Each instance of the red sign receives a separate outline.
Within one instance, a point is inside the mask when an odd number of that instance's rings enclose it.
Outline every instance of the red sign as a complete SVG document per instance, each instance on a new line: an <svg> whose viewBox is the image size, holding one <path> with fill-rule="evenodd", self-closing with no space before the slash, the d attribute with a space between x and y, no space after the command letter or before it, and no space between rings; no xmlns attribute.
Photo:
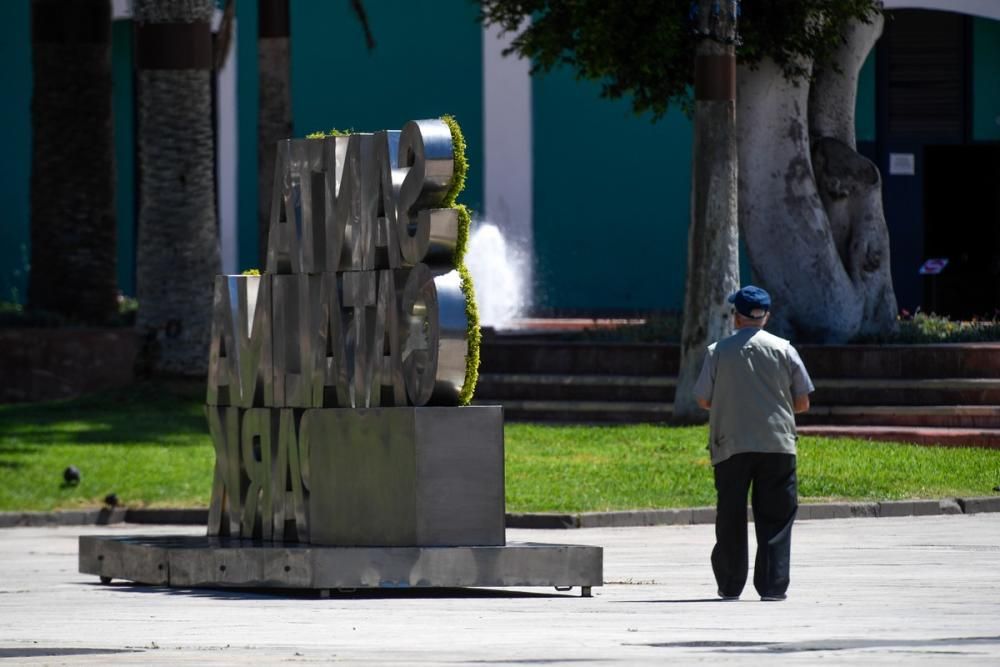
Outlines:
<svg viewBox="0 0 1000 667"><path fill-rule="evenodd" d="M935 275L940 274L947 265L949 261L948 258L934 258L932 259L927 259L919 270L919 275Z"/></svg>

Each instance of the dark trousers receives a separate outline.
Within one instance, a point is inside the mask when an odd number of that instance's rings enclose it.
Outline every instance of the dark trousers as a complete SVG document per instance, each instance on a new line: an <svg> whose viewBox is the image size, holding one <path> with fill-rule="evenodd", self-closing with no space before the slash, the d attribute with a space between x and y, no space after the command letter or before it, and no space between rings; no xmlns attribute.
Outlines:
<svg viewBox="0 0 1000 667"><path fill-rule="evenodd" d="M745 453L735 455L716 465L714 469L717 494L716 542L711 559L720 594L727 596L739 596L746 582L748 569L748 546L746 505L748 492L752 487L751 499L757 542L757 550L754 572L754 585L760 596L780 596L785 594L789 584L791 532L797 509L796 456L788 454Z"/></svg>

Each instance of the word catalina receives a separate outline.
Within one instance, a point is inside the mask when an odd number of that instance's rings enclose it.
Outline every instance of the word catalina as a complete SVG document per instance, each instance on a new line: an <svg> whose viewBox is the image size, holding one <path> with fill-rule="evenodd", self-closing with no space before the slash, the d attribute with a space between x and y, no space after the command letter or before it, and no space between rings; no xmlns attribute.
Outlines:
<svg viewBox="0 0 1000 667"><path fill-rule="evenodd" d="M283 141L278 148L265 275L216 277L207 402L211 406L295 408L457 405L468 389L469 343L471 284L460 272L460 226L458 210L453 208L455 171L454 143L449 125L440 119L409 122L403 130Z"/></svg>

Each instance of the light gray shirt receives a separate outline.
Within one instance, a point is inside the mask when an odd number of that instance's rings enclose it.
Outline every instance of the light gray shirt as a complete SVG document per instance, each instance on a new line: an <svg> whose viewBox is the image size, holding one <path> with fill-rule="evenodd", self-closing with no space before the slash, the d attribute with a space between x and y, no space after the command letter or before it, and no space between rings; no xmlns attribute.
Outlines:
<svg viewBox="0 0 1000 667"><path fill-rule="evenodd" d="M709 447L713 465L722 462L734 454L748 452L795 453L796 434L792 399L811 393L815 388L798 353L788 341L755 327L747 327L738 330L729 337L709 346L699 377L694 386L694 396L711 403Z"/></svg>

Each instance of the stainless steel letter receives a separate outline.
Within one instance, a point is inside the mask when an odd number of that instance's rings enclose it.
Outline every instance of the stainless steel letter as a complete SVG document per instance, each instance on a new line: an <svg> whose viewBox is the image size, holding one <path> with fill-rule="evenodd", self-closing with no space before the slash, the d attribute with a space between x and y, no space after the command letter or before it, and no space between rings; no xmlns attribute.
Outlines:
<svg viewBox="0 0 1000 667"><path fill-rule="evenodd" d="M398 151L399 168L406 171L399 191L397 207L397 224L401 252L405 264L411 266L423 261L430 243L430 218L420 219L420 210L436 207L445 195L453 175L454 159L450 128L441 120L424 120L407 122L401 133Z"/></svg>
<svg viewBox="0 0 1000 667"><path fill-rule="evenodd" d="M299 244L301 218L298 162L292 160L292 140L278 141L276 153L274 185L272 192L272 206L268 240L267 260L266 265L268 273L275 274L297 273L301 270Z"/></svg>
<svg viewBox="0 0 1000 667"><path fill-rule="evenodd" d="M238 408L230 407L206 406L206 414L215 451L216 458L212 491L207 526L207 534L239 537L242 511L239 451L239 435L240 417Z"/></svg>
<svg viewBox="0 0 1000 667"><path fill-rule="evenodd" d="M349 367L344 332L340 280L336 273L326 273L321 276L321 299L318 325L320 329L314 350L313 405L317 407L351 407L353 391L349 379Z"/></svg>
<svg viewBox="0 0 1000 667"><path fill-rule="evenodd" d="M206 405L229 405L237 403L239 394L239 381L237 373L236 347L233 329L233 318L230 309L232 305L230 298L226 276L216 276L214 283L213 316L207 379Z"/></svg>
<svg viewBox="0 0 1000 667"><path fill-rule="evenodd" d="M259 537L268 540L272 538L272 492L270 480L272 453L272 447L275 440L272 436L271 408L254 408L245 411L242 418L241 447L243 470L248 482L244 499L241 526L241 535L245 538Z"/></svg>
<svg viewBox="0 0 1000 667"><path fill-rule="evenodd" d="M407 392L412 405L419 406L426 404L433 393L435 382L435 372L438 361L438 300L432 273L426 265L418 264L406 275L401 304L402 330L406 332L402 355L402 363Z"/></svg>
<svg viewBox="0 0 1000 667"><path fill-rule="evenodd" d="M301 480L299 452L296 434L296 411L291 409L282 409L279 413L278 435L276 455L272 461L271 481L272 485L273 521L273 539L308 542L308 532L306 520L306 509ZM286 534L286 525L287 521L294 521L295 527L291 534Z"/></svg>
<svg viewBox="0 0 1000 667"><path fill-rule="evenodd" d="M377 277L373 271L347 272L343 274L343 306L352 310L350 325L347 329L347 359L353 359L353 407L370 407L370 392L373 384L374 368L374 352L371 338L375 331L375 316Z"/></svg>

